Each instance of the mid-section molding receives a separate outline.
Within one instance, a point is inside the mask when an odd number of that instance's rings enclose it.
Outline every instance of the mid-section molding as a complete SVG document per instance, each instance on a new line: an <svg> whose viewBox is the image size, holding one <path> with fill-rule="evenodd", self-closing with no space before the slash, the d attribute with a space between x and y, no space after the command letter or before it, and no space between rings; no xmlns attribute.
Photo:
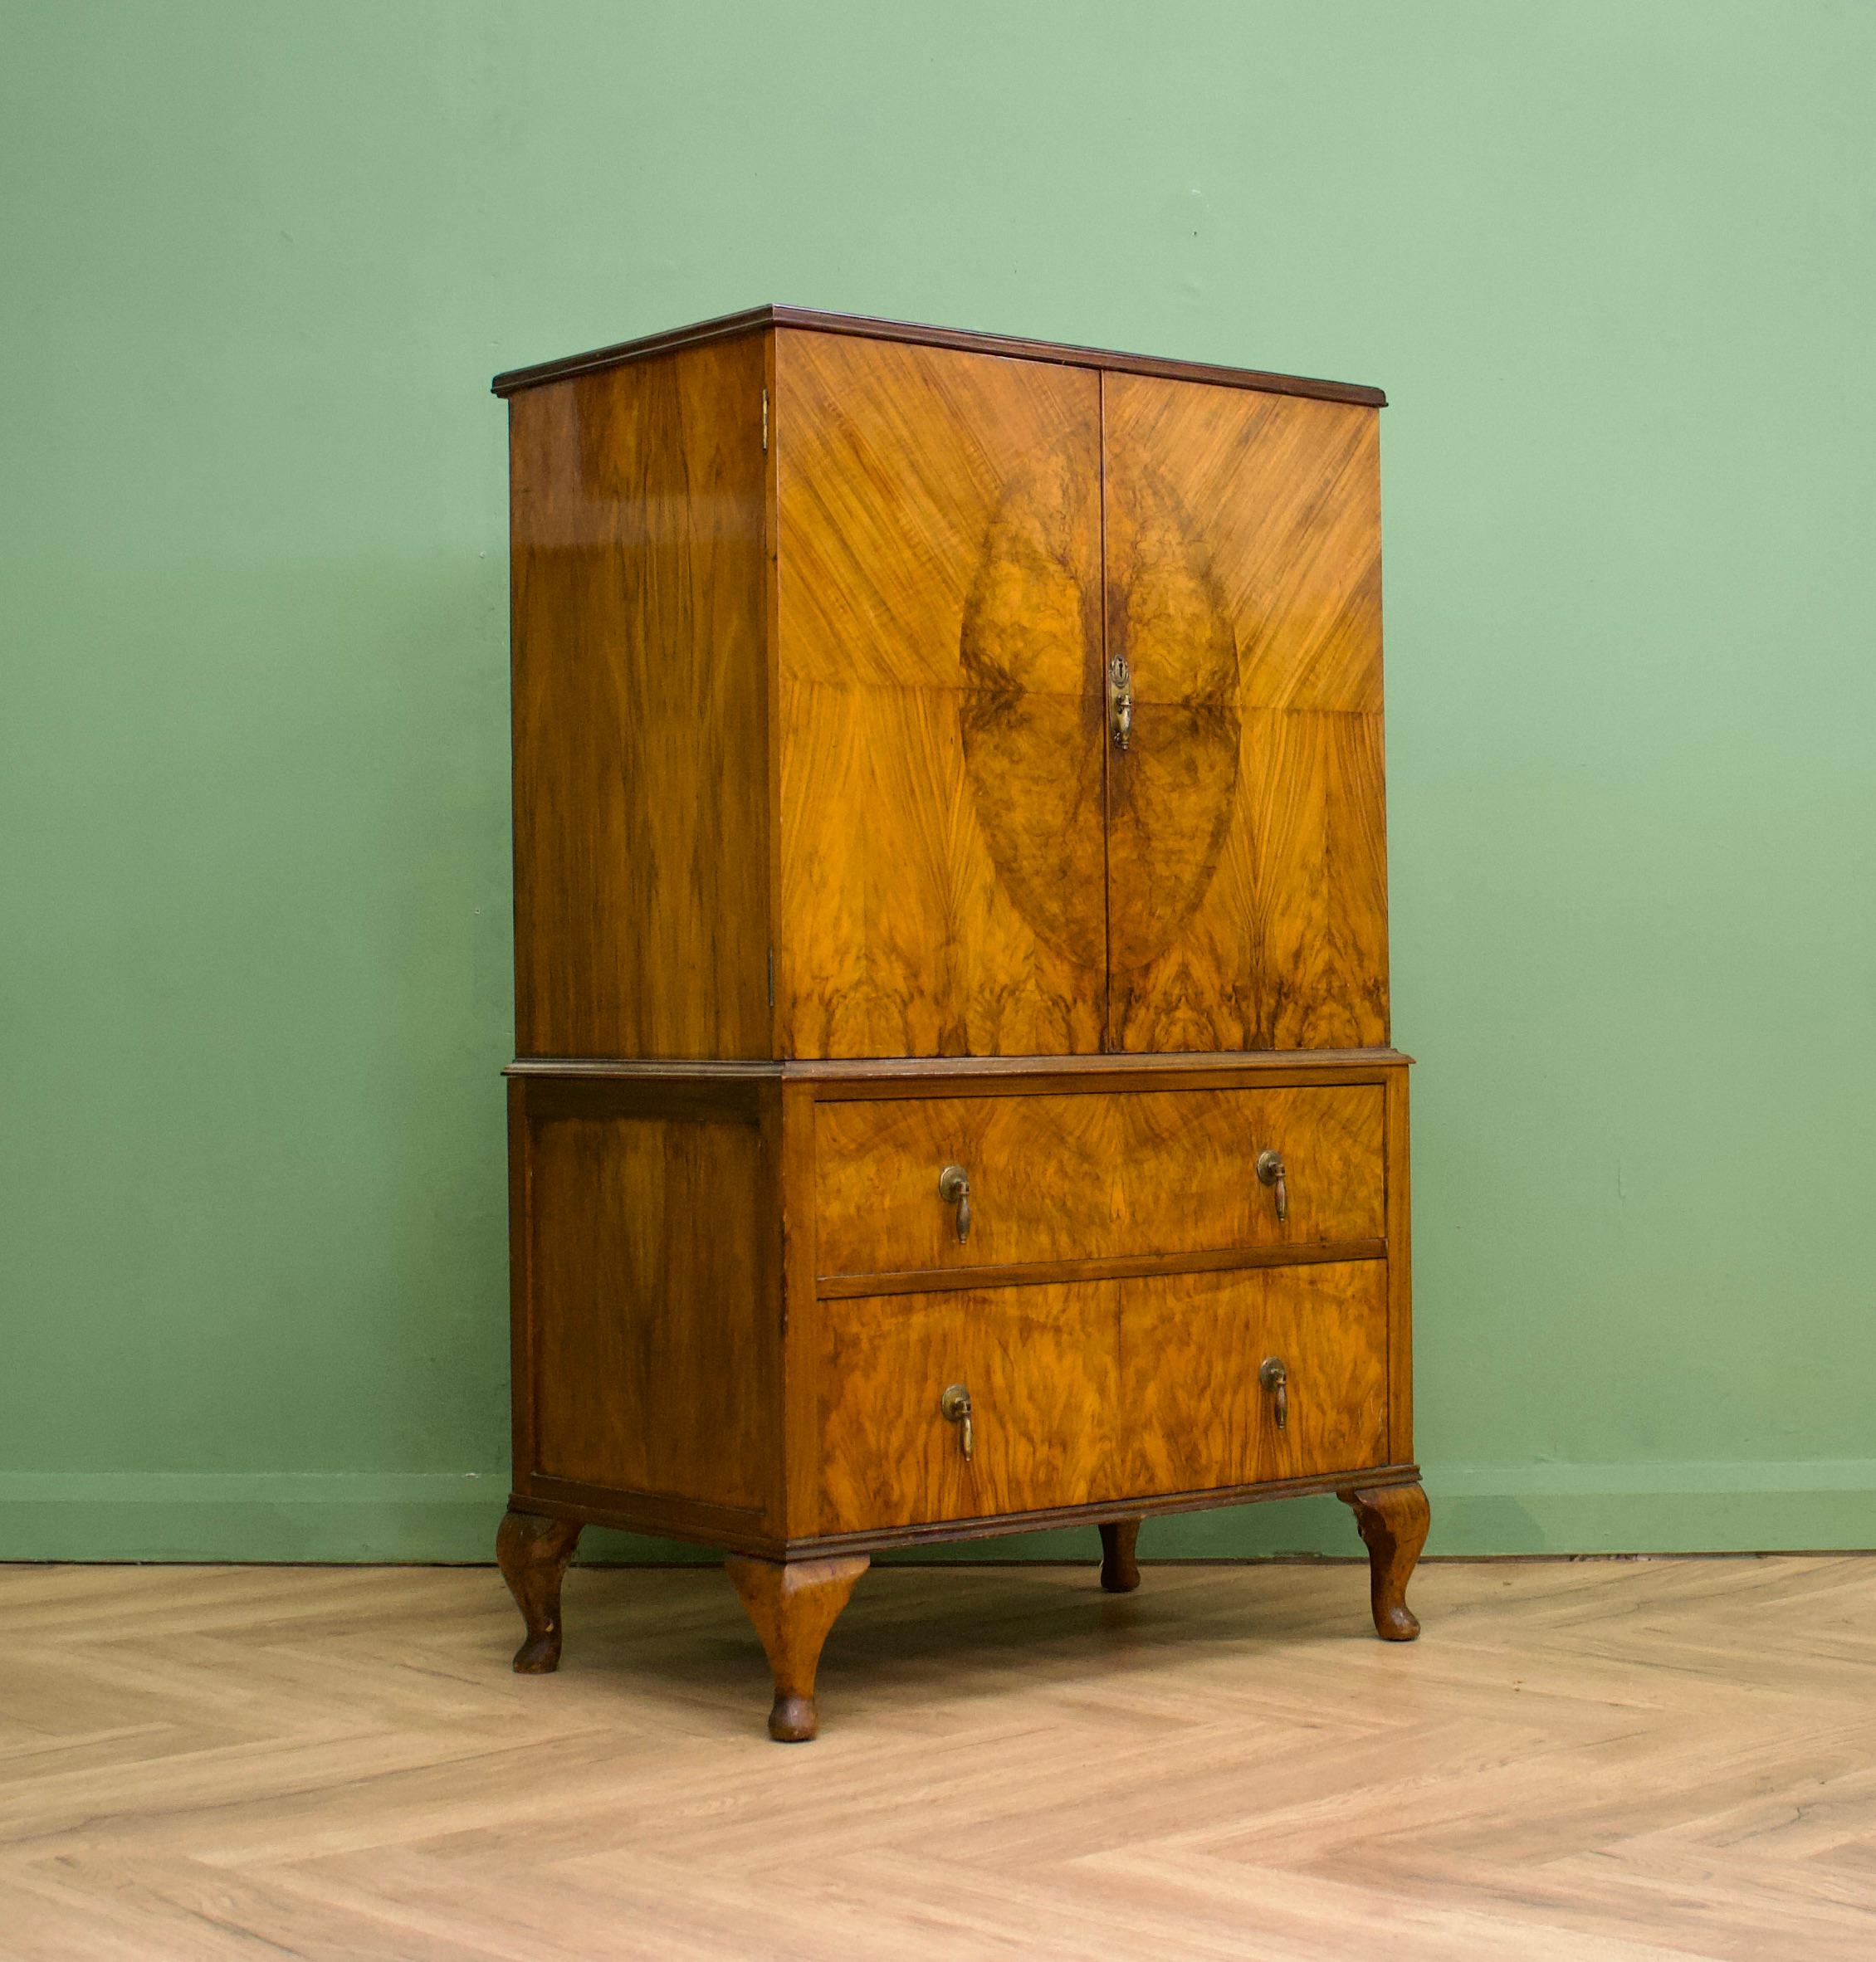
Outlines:
<svg viewBox="0 0 1876 1962"><path fill-rule="evenodd" d="M1018 1056L761 1060L518 1057L502 1073L512 1078L715 1081L728 1082L807 1081L831 1087L884 1083L941 1084L960 1079L989 1082L1061 1078L1097 1088L1107 1080L1174 1079L1252 1073L1287 1076L1307 1081L1308 1071L1332 1072L1336 1081L1349 1081L1351 1071L1385 1072L1409 1066L1414 1059L1392 1047L1358 1049Z"/></svg>

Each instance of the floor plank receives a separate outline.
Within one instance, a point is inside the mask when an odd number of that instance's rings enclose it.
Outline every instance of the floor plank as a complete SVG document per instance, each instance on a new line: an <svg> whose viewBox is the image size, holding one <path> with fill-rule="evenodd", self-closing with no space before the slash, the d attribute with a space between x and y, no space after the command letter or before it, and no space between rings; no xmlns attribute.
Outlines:
<svg viewBox="0 0 1876 1962"><path fill-rule="evenodd" d="M769 1744L760 1651L725 1580L714 1569L574 1570L566 1584L567 1660L558 1676L517 1679L506 1667L519 1625L491 1569L0 1567L0 1952L21 1962L296 1956L339 1962L589 1962L611 1957L1401 1958L1409 1962L1557 1957L1569 1962L1850 1962L1876 1955L1876 1559L1854 1557L1427 1564L1414 1581L1423 1640L1383 1646L1367 1632L1364 1571L1346 1564L1151 1565L1136 1595L1102 1595L1088 1567L876 1568L830 1639L822 1672L823 1737L805 1749Z"/></svg>

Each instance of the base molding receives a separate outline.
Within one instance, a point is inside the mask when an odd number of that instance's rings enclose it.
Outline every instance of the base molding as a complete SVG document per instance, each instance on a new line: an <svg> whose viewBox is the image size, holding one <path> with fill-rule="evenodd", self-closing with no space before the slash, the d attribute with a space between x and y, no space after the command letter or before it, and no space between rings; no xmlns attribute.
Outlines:
<svg viewBox="0 0 1876 1962"><path fill-rule="evenodd" d="M493 1535L510 1491L506 1469L481 1473L0 1472L0 1559L20 1561L490 1562ZM1424 1477L1434 1510L1429 1556L1840 1551L1876 1549L1876 1458L1855 1460L1527 1466L1434 1463ZM1326 1494L1150 1519L1142 1535L1144 1558L1248 1558L1289 1554L1360 1554L1348 1510ZM892 1560L1093 1557L1092 1526L1078 1522L1019 1535L908 1546L887 1554ZM673 1541L591 1528L580 1550L588 1561L714 1561L715 1551Z"/></svg>

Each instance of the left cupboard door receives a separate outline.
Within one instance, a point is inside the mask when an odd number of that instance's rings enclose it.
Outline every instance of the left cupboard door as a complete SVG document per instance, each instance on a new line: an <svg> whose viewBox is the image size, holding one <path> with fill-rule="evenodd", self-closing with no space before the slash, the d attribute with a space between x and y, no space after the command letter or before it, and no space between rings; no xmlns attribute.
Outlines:
<svg viewBox="0 0 1876 1962"><path fill-rule="evenodd" d="M832 334L788 329L775 338L780 902L774 1001L780 1053L800 1058L1098 1052L1106 1025L1105 754L1101 652L1100 381L1091 370Z"/></svg>

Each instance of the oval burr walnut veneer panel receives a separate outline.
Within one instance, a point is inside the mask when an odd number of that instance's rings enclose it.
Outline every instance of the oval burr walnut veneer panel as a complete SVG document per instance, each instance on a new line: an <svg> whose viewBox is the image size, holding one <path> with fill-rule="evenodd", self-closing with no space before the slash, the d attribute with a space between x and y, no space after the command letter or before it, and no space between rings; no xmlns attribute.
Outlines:
<svg viewBox="0 0 1876 1962"><path fill-rule="evenodd" d="M1344 1086L858 1101L820 1104L816 1112L818 1267L826 1276L1260 1247L1380 1240L1385 1233L1385 1093L1378 1084ZM971 1184L970 1237L958 1239L955 1209L938 1193L940 1172L952 1163L965 1167ZM1273 1188L1258 1182L1254 1161L1263 1149L1279 1149L1285 1162L1288 1218L1280 1223Z"/></svg>

